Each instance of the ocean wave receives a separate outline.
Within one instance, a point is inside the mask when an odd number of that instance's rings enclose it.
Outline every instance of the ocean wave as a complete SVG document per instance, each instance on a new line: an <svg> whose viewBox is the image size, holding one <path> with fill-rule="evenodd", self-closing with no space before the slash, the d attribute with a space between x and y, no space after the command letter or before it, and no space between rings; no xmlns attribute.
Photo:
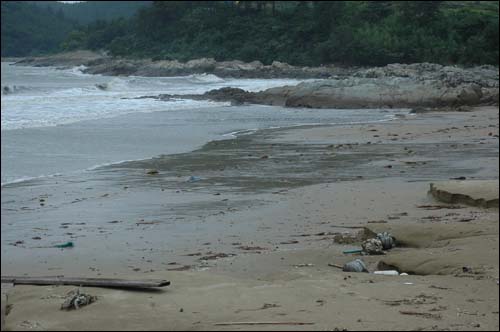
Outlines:
<svg viewBox="0 0 500 332"><path fill-rule="evenodd" d="M88 67L84 65L80 65L66 70L67 73L78 76L100 76L100 74L90 74L84 73L84 69L85 71Z"/></svg>
<svg viewBox="0 0 500 332"><path fill-rule="evenodd" d="M59 177L63 175L64 174L59 173L55 173L55 174L46 175L42 175L31 177L23 177L1 183L1 188L8 186L21 184L25 184L34 181L39 180L44 178Z"/></svg>
<svg viewBox="0 0 500 332"><path fill-rule="evenodd" d="M221 83L226 81L224 79L212 74L202 73L204 74L195 74L184 77L190 82L193 83Z"/></svg>

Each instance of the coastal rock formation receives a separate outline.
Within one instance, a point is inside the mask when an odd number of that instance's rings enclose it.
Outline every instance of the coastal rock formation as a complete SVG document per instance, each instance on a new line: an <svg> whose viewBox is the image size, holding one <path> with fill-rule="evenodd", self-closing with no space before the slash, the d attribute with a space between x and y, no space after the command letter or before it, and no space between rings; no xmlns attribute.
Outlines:
<svg viewBox="0 0 500 332"><path fill-rule="evenodd" d="M253 93L237 89L225 88L200 95L180 96L161 95L159 99L178 98L207 99L218 101L230 101L237 104L251 103L297 107L322 108L454 108L463 106L484 105L498 105L499 97L498 68L491 66L483 66L464 68L428 63L404 64L390 64L386 66L364 69L345 69L334 67L298 67L276 61L269 65L265 65L259 61L246 63L238 60L218 62L211 58L196 59L186 62L144 59L138 60L113 58L108 56L87 51L78 51L46 57L25 59L17 63L38 66L63 65L85 65L84 73L120 76L175 76L208 73L223 77L246 78L325 78L311 82L304 82L296 86L275 87L261 92Z"/></svg>
<svg viewBox="0 0 500 332"><path fill-rule="evenodd" d="M181 62L174 60L162 60L154 61L150 59L131 59L115 58L99 53L88 51L75 51L44 57L25 58L15 63L19 65L44 66L76 66L83 65L87 67L84 72L90 74L99 74L115 76L131 76L129 75L152 77L163 77L207 73L213 74L221 77L244 78L327 78L333 75L340 75L352 71L348 69L344 69L331 66L319 67L299 67L276 61L269 65L265 65L259 61L245 62L237 60L217 62L214 58L204 58Z"/></svg>
<svg viewBox="0 0 500 332"><path fill-rule="evenodd" d="M21 65L25 65L39 67L51 66L66 67L72 67L76 66L85 65L93 61L100 60L108 58L107 55L86 50L76 51L63 53L42 57L28 57L16 62L16 64Z"/></svg>
<svg viewBox="0 0 500 332"><path fill-rule="evenodd" d="M442 108L457 108L466 105L485 105L498 104L498 71L495 67L487 66L476 67L467 69L423 63L407 65L395 64L382 67L357 71L351 76L334 78L302 83L296 86L288 86L272 88L261 92L253 93L238 91L238 102L243 102L294 107L327 108L408 108L419 107ZM224 89L211 91L203 95L209 99L220 101L234 99L235 91Z"/></svg>
<svg viewBox="0 0 500 332"><path fill-rule="evenodd" d="M495 67L489 66L476 67L467 69L427 63L406 65L402 64L393 64L382 67L359 70L349 77L336 78L313 82L306 82L293 87L282 87L269 89L261 94L276 101L284 101L283 106L296 107L333 108L366 108L427 107L438 107L487 104L498 104L498 71Z"/></svg>

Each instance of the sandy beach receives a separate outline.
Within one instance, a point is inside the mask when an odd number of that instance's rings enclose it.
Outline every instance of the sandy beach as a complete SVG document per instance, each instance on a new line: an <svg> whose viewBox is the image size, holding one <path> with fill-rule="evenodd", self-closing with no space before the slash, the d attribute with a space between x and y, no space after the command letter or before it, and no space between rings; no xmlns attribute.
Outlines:
<svg viewBox="0 0 500 332"><path fill-rule="evenodd" d="M498 184L498 107L479 107L470 112L438 112L402 115L394 121L359 125L309 126L263 130L226 141L212 142L193 152L111 166L99 172L112 186L101 186L92 180L61 185L64 179L56 179L34 189L28 187L2 188L2 275L51 275L167 279L173 283L166 289L142 292L87 287L83 291L99 297L96 302L80 310L69 312L59 310L65 294L75 287L15 286L8 294L9 308L6 323L7 330L110 330L117 329L142 330L381 330L498 330L499 243L498 209L441 203L428 194L430 183L449 179L486 180ZM327 264L343 264L358 257L341 251L360 247L362 238L379 231L389 231L401 244L383 256L362 256L370 272L387 265L409 276L384 276L367 273L347 273ZM217 325L226 322L294 322L312 325ZM49 242L70 240L77 245L71 249L38 248ZM195 173L201 180L190 184L184 180ZM157 168L159 175L146 176L144 171ZM38 224L22 230L35 217ZM35 253L30 260L22 259L28 251Z"/></svg>

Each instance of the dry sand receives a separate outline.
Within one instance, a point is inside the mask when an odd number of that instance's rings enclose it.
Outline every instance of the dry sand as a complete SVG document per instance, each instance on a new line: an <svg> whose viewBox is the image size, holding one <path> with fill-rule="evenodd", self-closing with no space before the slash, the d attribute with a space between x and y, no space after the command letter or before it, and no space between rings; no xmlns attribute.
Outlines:
<svg viewBox="0 0 500 332"><path fill-rule="evenodd" d="M390 174L383 177L317 184L255 195L274 203L227 213L216 221L228 226L233 219L248 227L220 233L218 238L236 252L237 256L208 261L187 271L128 272L127 278L167 278L173 283L167 289L149 292L88 288L83 290L99 297L97 302L77 311L65 312L58 310L65 294L74 287L16 286L9 294L10 311L7 317L7 329L16 330L343 330L499 330L499 242L498 209L447 205L436 201L427 193L431 181L415 180L409 175L425 170L425 164L445 159L440 153L433 156L416 149L403 156L390 154L385 160L377 159L367 165L378 173L381 165ZM378 152L390 145L450 143L458 150L491 148L496 154L470 160L466 157L435 164L445 171L436 174L447 180L446 174L456 174L456 170L475 170L473 174L464 174L467 178L498 181L498 108L485 107L470 113L431 113L384 123L359 126L295 128L281 132L266 141L278 144L315 143L330 144L337 154L361 153L355 147L372 145ZM358 256L342 254L342 250L360 247L359 237L352 243L338 243L340 232L345 232L344 240L359 232L366 233L389 230L401 244L383 256L362 256L370 271L389 266L411 275L407 276L382 276L365 273L345 273L327 264L342 264ZM304 322L312 325L215 326L216 322ZM228 251L228 246L217 244L212 249ZM425 205L444 205L436 210ZM191 252L203 251L198 247ZM236 247L249 246L248 250Z"/></svg>

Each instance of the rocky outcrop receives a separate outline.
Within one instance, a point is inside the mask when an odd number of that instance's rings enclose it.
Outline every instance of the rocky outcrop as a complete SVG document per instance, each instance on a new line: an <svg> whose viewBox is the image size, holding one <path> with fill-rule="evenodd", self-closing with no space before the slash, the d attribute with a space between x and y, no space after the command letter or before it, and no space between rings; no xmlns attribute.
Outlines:
<svg viewBox="0 0 500 332"><path fill-rule="evenodd" d="M141 76L177 76L195 74L208 73L216 75L220 77L243 78L326 78L344 71L338 68L328 67L313 68L307 67L297 67L278 62L266 66L259 61L255 61L247 63L239 60L218 62L211 58L205 58L193 60L183 63L176 60L168 61L134 60L114 59L110 59L94 61L85 64L89 67L84 72L91 74L100 74L124 76L132 75Z"/></svg>
<svg viewBox="0 0 500 332"><path fill-rule="evenodd" d="M202 95L190 96L174 96L180 98L207 99L218 101L230 101L234 103L253 103L294 107L329 108L414 108L416 113L435 109L467 111L469 106L498 104L498 72L495 67L485 66L467 69L441 66L434 64L413 64L411 65L391 65L384 67L358 71L351 76L306 82L293 86L277 87L254 93L244 91L240 89L225 88L208 92Z"/></svg>
<svg viewBox="0 0 500 332"><path fill-rule="evenodd" d="M174 60L164 60L154 61L150 59L126 59L109 57L105 54L88 51L75 51L44 57L25 58L17 62L18 65L44 66L66 67L83 65L87 67L84 72L90 74L99 74L115 76L131 76L162 77L207 73L213 74L221 77L244 78L327 78L333 75L341 75L352 72L350 69L344 69L331 66L327 67L298 67L277 61L275 61L270 65L265 65L259 61L247 62L237 60L217 62L214 58L204 58L181 62Z"/></svg>
<svg viewBox="0 0 500 332"><path fill-rule="evenodd" d="M498 104L498 69L491 66L476 67L468 69L424 63L410 65L394 64L383 67L360 70L347 77L335 78L312 82L305 82L293 87L289 86L269 89L259 94L260 98L290 107L335 108L402 108L425 107L457 107L465 105L471 105Z"/></svg>
<svg viewBox="0 0 500 332"><path fill-rule="evenodd" d="M62 67L71 67L83 65L87 65L93 61L106 59L109 57L102 53L98 53L90 51L84 50L62 53L49 56L41 57L30 57L24 58L16 62L17 65L25 65L39 67L51 66Z"/></svg>

